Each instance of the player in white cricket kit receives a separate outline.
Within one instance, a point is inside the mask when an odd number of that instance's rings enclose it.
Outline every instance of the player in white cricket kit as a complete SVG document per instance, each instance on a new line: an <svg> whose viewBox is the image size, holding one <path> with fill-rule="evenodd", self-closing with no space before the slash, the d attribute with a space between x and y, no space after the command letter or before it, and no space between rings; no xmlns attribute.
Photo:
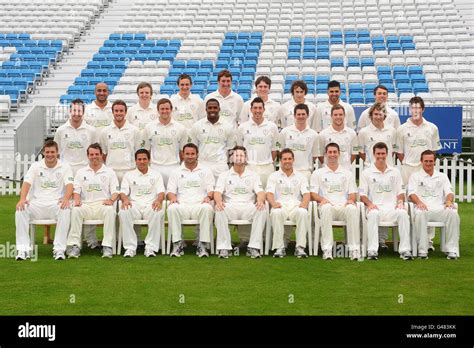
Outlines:
<svg viewBox="0 0 474 348"><path fill-rule="evenodd" d="M183 126L188 133L198 118L198 112L201 110L203 101L199 95L193 94L191 93L192 83L192 78L186 74L182 74L178 77L177 84L179 88L179 92L170 97L173 107L172 118Z"/></svg>
<svg viewBox="0 0 474 348"><path fill-rule="evenodd" d="M112 108L112 103L108 101L109 91L108 87L106 83L101 82L96 85L95 90L96 100L90 104L86 106L84 114L84 120L90 125L96 128L100 133L100 129L110 125L113 119Z"/></svg>
<svg viewBox="0 0 474 348"><path fill-rule="evenodd" d="M145 241L145 250L144 255L147 257L154 257L159 250L161 234L166 232L162 229L162 225L164 218L164 210L162 206L165 194L165 189L163 184L163 180L160 174L149 167L150 157L149 151L145 149L140 149L135 152L136 169L125 174L121 184L120 196L122 203L119 213L120 221L123 233L123 245L125 250L124 257L135 257L138 242L136 233L133 227L133 221L139 219L144 219L148 220L148 231ZM161 244L161 248L166 247Z"/></svg>
<svg viewBox="0 0 474 348"><path fill-rule="evenodd" d="M72 198L73 186L73 177L70 165L58 160L58 147L56 142L50 140L45 143L43 149L44 158L38 162L33 163L29 169L24 179L20 194L20 198L16 206L15 218L16 230L16 245L17 253L16 260L25 260L31 258L30 249L29 221L37 219L56 219L57 223L53 247L53 256L55 260L61 260L65 259L66 244L70 221L70 199Z"/></svg>
<svg viewBox="0 0 474 348"><path fill-rule="evenodd" d="M293 170L303 174L308 181L314 168L314 162L319 152L319 137L315 130L311 129L308 124L309 107L304 104L299 104L295 106L293 111L295 120L293 124L283 129L280 134L280 141L279 139L280 148L290 148L294 154Z"/></svg>
<svg viewBox="0 0 474 348"><path fill-rule="evenodd" d="M414 230L418 245L418 257L427 259L429 246L429 235L427 231L427 223L431 221L444 222L446 225L446 236L445 251L448 259L457 259L459 256L460 218L453 202L455 198L447 175L434 169L436 156L434 152L426 149L421 155L422 169L411 176L408 187L408 194L410 199L415 205L415 217Z"/></svg>
<svg viewBox="0 0 474 348"><path fill-rule="evenodd" d="M200 111L200 118L206 117L206 111L204 108L208 100L215 99L220 103L220 111L219 113L221 121L227 123L232 126L233 130L237 128L237 121L244 103L242 97L238 94L232 91L232 74L227 70L221 70L218 75L218 90L209 94L205 97L203 105Z"/></svg>
<svg viewBox="0 0 474 348"><path fill-rule="evenodd" d="M228 160L228 151L236 145L235 136L235 131L230 124L221 120L220 113L220 107L219 102L215 99L208 99L206 103L206 108L207 118L201 119L195 123L190 132L191 142L197 145L199 150L200 165L207 167L211 170L215 178L229 169L227 164Z"/></svg>
<svg viewBox="0 0 474 348"><path fill-rule="evenodd" d="M102 159L103 155L102 150L99 144L95 143L90 145L87 150L89 161L89 165L79 170L74 179L74 205L71 215L71 226L67 242L69 247L68 254L68 258L77 258L80 256L81 242L81 236L83 221L89 219L99 219L104 221L102 248L103 257L111 258L113 250L112 247L115 240L115 220L116 216L114 203L119 197L120 188L116 174L112 169L105 166Z"/></svg>
<svg viewBox="0 0 474 348"><path fill-rule="evenodd" d="M171 115L173 107L169 99L163 98L158 101L157 105L159 116L158 120L153 122L149 123L143 132L143 137L145 141L145 148L149 149L151 153L151 168L159 172L163 178L165 186L168 183L170 173L180 167L180 150L188 141L188 137L185 127L173 119Z"/></svg>
<svg viewBox="0 0 474 348"><path fill-rule="evenodd" d="M359 153L364 162L365 169L369 167L375 162L373 151L373 146L377 143L382 142L386 144L388 148L388 153L386 159L387 165L394 167L394 155L398 149L396 142L396 130L386 122L386 116L383 104L375 103L369 110L368 112L371 123L360 130L358 135Z"/></svg>
<svg viewBox="0 0 474 348"><path fill-rule="evenodd" d="M316 114L316 106L305 98L308 92L308 88L306 83L302 80L297 80L292 83L290 90L292 97L292 99L283 104L279 109L277 116L277 126L280 128L284 128L293 125L295 121L294 116L294 110L296 105L300 104L304 104L308 106L308 125L311 126Z"/></svg>
<svg viewBox="0 0 474 348"><path fill-rule="evenodd" d="M151 84L147 82L140 82L137 87L138 103L127 110L127 114L126 118L129 123L137 127L141 132L149 122L155 121L158 117L157 107L151 102L153 93L153 89Z"/></svg>
<svg viewBox="0 0 474 348"><path fill-rule="evenodd" d="M403 187L401 175L398 169L388 165L386 159L388 151L388 146L382 142L378 142L373 147L373 153L375 161L371 166L363 171L360 179L359 192L361 201L367 208L367 230L368 245L366 246L368 259L377 260L378 256L379 238L379 225L381 221L397 221L400 240L399 252L402 259L407 260L412 259L411 249L410 228L410 223L408 213L404 208L405 194L405 190Z"/></svg>
<svg viewBox="0 0 474 348"><path fill-rule="evenodd" d="M269 96L271 85L271 79L267 76L259 76L255 81L256 92L257 96L263 100L265 110L264 115L265 119L276 124L277 122L278 111L279 111L281 104L269 98ZM238 122L240 126L245 122L249 121L252 117L251 108L251 103L254 98L249 99L251 100L246 101L243 105Z"/></svg>
<svg viewBox="0 0 474 348"><path fill-rule="evenodd" d="M296 243L295 254L298 258L307 257L305 250L307 242L307 231L309 227L308 207L310 200L310 193L308 187L308 181L304 175L298 172L293 170L294 156L292 149L284 148L280 154L281 169L270 175L266 189L266 198L272 208L270 214L273 232L272 250L276 250L273 256L283 258L286 254L286 248L284 240L284 222L288 219L296 223Z"/></svg>
<svg viewBox="0 0 474 348"><path fill-rule="evenodd" d="M403 163L401 171L404 184L408 184L410 176L421 169L420 156L424 150L429 150L436 151L441 149L439 133L437 126L423 118L424 102L420 96L412 97L409 103L411 116L406 122L397 129L398 159Z"/></svg>
<svg viewBox="0 0 474 348"><path fill-rule="evenodd" d="M214 192L215 208L215 218L217 230L217 248L220 258L228 258L230 249L232 251L231 238L228 224L230 220L242 219L252 221L250 239L248 246L248 254L253 258L260 258L261 245L266 218L265 201L265 193L262 187L258 174L246 168L246 149L241 146L234 146L231 158L233 163L233 167L219 176Z"/></svg>
<svg viewBox="0 0 474 348"><path fill-rule="evenodd" d="M345 125L345 110L343 106L339 105L334 105L331 110L332 124L319 133L319 159L322 164L324 160L324 150L329 143L335 143L339 145L340 153L339 162L342 167L347 170L352 170L352 162L356 159L359 149L357 136L354 130Z"/></svg>
<svg viewBox="0 0 474 348"><path fill-rule="evenodd" d="M341 91L339 82L333 80L328 83L328 100L325 102L317 104L315 116L311 125L311 128L315 129L318 133L327 128L331 125L332 121L332 108L336 105L340 105L344 108L345 118L345 124L349 129L355 130L356 126L356 121L354 109L351 105L340 100Z"/></svg>
<svg viewBox="0 0 474 348"><path fill-rule="evenodd" d="M325 148L325 152L327 159L326 166L313 172L310 183L311 199L317 202L321 217L321 248L323 252L323 259L333 259L332 251L334 242L332 224L333 220L343 220L346 222L349 253L351 261L360 259L360 240L359 217L359 211L355 203L356 199L357 189L354 176L351 171L344 168L339 162L340 152L339 145L335 143L328 143Z"/></svg>
<svg viewBox="0 0 474 348"><path fill-rule="evenodd" d="M129 123L126 119L127 107L125 102L119 99L113 103L112 108L114 116L113 123L102 130L100 136L100 143L106 158L105 163L108 167L114 170L120 183L125 173L135 168L134 153L140 147L141 139L139 128Z"/></svg>
<svg viewBox="0 0 474 348"><path fill-rule="evenodd" d="M241 124L237 131L237 144L245 147L247 155L247 169L257 173L260 177L263 186L265 188L269 175L275 171L274 162L277 155L277 145L279 138L278 128L274 123L264 118L265 104L262 98L257 97L251 101L251 108L252 118L248 121Z"/></svg>
<svg viewBox="0 0 474 348"><path fill-rule="evenodd" d="M206 167L201 166L198 162L198 147L192 143L188 143L183 148L183 164L171 174L167 189L167 198L170 203L167 210L173 245L173 249L170 256L179 257L184 254L182 242L182 228L181 221L185 219L198 219L200 227L199 240L196 254L200 257L209 257L207 249L210 242L210 228L213 217L213 208L210 203L213 198L213 194L215 181L212 172Z"/></svg>
<svg viewBox="0 0 474 348"><path fill-rule="evenodd" d="M68 163L73 171L73 175L81 168L88 164L86 149L89 145L98 141L98 136L95 128L87 124L83 119L84 109L85 107L83 101L79 99L74 99L70 105L70 116L69 120L58 128L55 133L54 140L58 145L60 158L62 161Z"/></svg>
<svg viewBox="0 0 474 348"><path fill-rule="evenodd" d="M387 105L388 94L388 90L384 85L379 85L374 88L375 104L382 104L383 112L386 116L385 121L385 125L390 126L396 129L400 126L400 119L398 113ZM370 108L363 111L359 119L357 128L359 131L364 128L371 124L370 113Z"/></svg>

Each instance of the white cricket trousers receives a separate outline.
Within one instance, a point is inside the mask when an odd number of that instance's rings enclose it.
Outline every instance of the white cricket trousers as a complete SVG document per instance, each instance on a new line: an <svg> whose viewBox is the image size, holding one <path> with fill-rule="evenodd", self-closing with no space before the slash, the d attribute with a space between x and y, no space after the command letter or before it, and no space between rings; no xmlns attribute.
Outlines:
<svg viewBox="0 0 474 348"><path fill-rule="evenodd" d="M282 208L272 208L270 213L273 235L272 246L272 250L283 248L285 247L284 240L284 222L288 219L296 223L296 247L301 247L306 248L306 244L307 242L306 237L309 226L309 218L307 209L299 207L300 203L298 202L288 202L290 203L280 202L282 204Z"/></svg>
<svg viewBox="0 0 474 348"><path fill-rule="evenodd" d="M247 167L250 170L258 174L260 178L262 185L263 189L267 188L266 187L269 176L274 172L275 172L275 168L273 164L260 165L256 165L248 164Z"/></svg>
<svg viewBox="0 0 474 348"><path fill-rule="evenodd" d="M182 221L186 219L198 219L200 227L199 232L199 242L210 243L211 233L213 236L213 231L210 230L213 217L213 209L211 205L207 203L190 204L184 203L173 203L167 207L169 224L168 228L171 229L172 243L177 242L182 240Z"/></svg>
<svg viewBox="0 0 474 348"><path fill-rule="evenodd" d="M342 220L346 222L347 240L349 251L360 250L360 239L359 216L359 211L356 205L349 204L345 206L339 205L334 206L329 203L319 206L321 218L321 249L324 251L332 251L334 240L332 224L333 220Z"/></svg>
<svg viewBox="0 0 474 348"><path fill-rule="evenodd" d="M163 179L164 186L166 187L169 179L170 174L176 169L180 167L180 165L179 164L165 165L151 164L151 168L154 170L158 171L161 175Z"/></svg>
<svg viewBox="0 0 474 348"><path fill-rule="evenodd" d="M399 241L400 239L399 252L400 254L411 250L410 225L409 217L407 211L404 209L398 209L386 211L375 209L367 213L367 226L368 230L367 233L368 243L367 248L368 252L378 252L379 242L379 225L381 221L388 222L396 221L398 225Z"/></svg>
<svg viewBox="0 0 474 348"><path fill-rule="evenodd" d="M427 225L428 221L439 222L444 222L446 225L446 235L445 252L455 252L459 257L460 217L456 209L440 209L424 211L415 208L415 219L414 228L418 246L418 253L428 253L429 235Z"/></svg>
<svg viewBox="0 0 474 348"><path fill-rule="evenodd" d="M76 245L81 247L81 235L83 223L84 220L104 220L103 237L102 246L112 247L115 239L115 234L116 206L114 205L108 206L103 204L101 200L97 202L89 203L82 203L82 205L78 207L73 207L71 215L71 226L69 236L67 242L68 246Z"/></svg>
<svg viewBox="0 0 474 348"><path fill-rule="evenodd" d="M249 220L252 222L251 227L250 239L248 247L257 249L261 249L263 234L266 218L266 209L258 210L254 204L240 203L226 203L223 211L215 211L215 220L217 231L217 235L216 250L232 250L231 241L231 235L229 229L229 220L236 220L240 219L245 220Z"/></svg>
<svg viewBox="0 0 474 348"><path fill-rule="evenodd" d="M164 207L158 211L152 209L151 205L142 205L136 202L133 202L131 207L127 209L119 209L120 227L122 228L123 240L123 245L124 249L136 250L138 241L136 230L135 232L133 222L135 220L143 219L148 220L148 231L145 240L145 246L156 252L159 250L161 234L165 232L163 231L164 213ZM163 244L160 248L164 248Z"/></svg>
<svg viewBox="0 0 474 348"><path fill-rule="evenodd" d="M401 173L404 186L407 187L409 180L412 174L420 170L421 168L421 162L420 165L416 166L412 166L405 164L404 163L401 167Z"/></svg>
<svg viewBox="0 0 474 348"><path fill-rule="evenodd" d="M16 234L16 247L18 251L30 251L30 246L29 221L37 219L54 219L57 221L53 246L53 251L65 251L71 216L71 209L61 209L58 202L31 201L23 211L18 210L15 212Z"/></svg>

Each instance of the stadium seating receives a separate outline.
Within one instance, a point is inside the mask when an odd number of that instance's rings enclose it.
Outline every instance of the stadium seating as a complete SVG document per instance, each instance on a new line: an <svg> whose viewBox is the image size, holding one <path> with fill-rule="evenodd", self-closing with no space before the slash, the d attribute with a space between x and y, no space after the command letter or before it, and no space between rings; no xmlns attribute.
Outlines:
<svg viewBox="0 0 474 348"><path fill-rule="evenodd" d="M474 79L474 44L453 3L441 0L413 1L400 0L393 4L387 1L349 0L285 3L281 1L236 0L215 2L186 0L176 4L137 0L132 3L124 21L108 37L60 99L67 102L78 96L88 101L94 99L90 86L105 79L113 92L112 99L136 100L128 85L135 85L143 80L150 80L155 90L166 96L177 92L176 79L181 72L190 73L195 81L194 92L202 96L214 90L218 71L227 68L233 72L233 88L247 100L253 92L253 82L257 75L268 74L275 82L271 93L276 101L284 101L294 78L303 78L309 83L309 93L317 100L324 100L326 79L338 79L342 84L361 83L362 90L345 92L342 100L369 105L374 100L367 85L382 83L390 90L392 103L398 104L407 94L440 93L444 103L471 104ZM90 25L104 7L106 0L67 0L57 4L54 0L45 2L21 0L14 4L6 0L0 0L3 10L0 14L0 78L27 79L33 82L0 80L1 95L10 95L12 106L24 99L46 69L57 63L61 56Z"/></svg>

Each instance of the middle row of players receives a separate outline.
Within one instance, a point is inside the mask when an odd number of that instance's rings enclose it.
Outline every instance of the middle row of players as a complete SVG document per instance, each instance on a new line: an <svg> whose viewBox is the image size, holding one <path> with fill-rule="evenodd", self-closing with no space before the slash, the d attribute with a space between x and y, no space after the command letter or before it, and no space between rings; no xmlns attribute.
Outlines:
<svg viewBox="0 0 474 348"><path fill-rule="evenodd" d="M294 124L283 128L280 133L275 123L264 119L265 103L258 97L252 100L250 110L253 118L243 123L236 129L220 119L220 104L216 99L209 99L205 106L207 117L196 122L191 128L187 129L171 117L173 106L169 99L161 99L157 105L159 116L158 120L150 122L141 131L126 120L127 106L122 100L115 101L112 106L114 120L111 125L99 130L87 124L83 121L84 105L81 100L74 100L70 106L70 119L56 131L54 140L58 143L61 159L71 165L74 173L88 163L85 149L92 143L100 143L104 153L106 165L113 169L120 180L126 172L135 168L134 153L139 148L149 149L151 153L151 167L161 173L166 185L171 171L179 167L182 147L189 142L196 144L199 148L201 164L210 168L216 178L228 168L228 150L237 145L244 146L247 150L249 168L259 174L265 186L269 175L274 172L274 163L279 149L290 148L295 154L294 169L309 179L316 159L323 163L324 159L324 147L331 142L338 143L341 152L340 165L345 169L351 169L351 164L359 153L369 167L374 161L371 149L376 142L385 142L388 146L387 164L393 165L394 153L402 152L403 135L398 136L396 130L390 126L383 126L386 117L384 105L376 103L368 110L372 125L360 131L358 135L345 124L345 108L340 105L334 105L331 110L332 124L318 133L308 126L309 107L304 104L299 104L294 107Z"/></svg>

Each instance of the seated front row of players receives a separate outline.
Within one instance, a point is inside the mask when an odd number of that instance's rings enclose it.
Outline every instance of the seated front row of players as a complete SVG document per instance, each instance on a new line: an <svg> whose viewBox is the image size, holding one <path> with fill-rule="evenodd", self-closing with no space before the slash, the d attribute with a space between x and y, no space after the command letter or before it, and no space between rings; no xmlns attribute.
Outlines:
<svg viewBox="0 0 474 348"><path fill-rule="evenodd" d="M54 249L54 259L64 259L68 220L71 214L71 224L67 240L69 257L79 257L80 253L82 222L87 219L104 219L103 257L111 257L115 220L114 202L121 196L122 202L119 214L124 234L125 256L132 257L136 254L136 236L132 228L134 219L144 218L149 221L149 230L146 240L145 256L155 256L162 230L164 187L161 175L148 168L150 153L143 148L135 153L137 169L126 174L120 191L115 173L102 163L101 147L93 143L87 150L89 165L79 170L74 180L73 209L69 210L72 191L72 176L69 166L57 160L57 144L51 140L44 147L45 158L32 166L26 176L16 214L18 259L29 258L28 224L30 219L51 218L58 220ZM234 219L252 220L252 229L248 252L252 258L260 257L265 218L265 195L258 175L246 169L246 149L238 146L233 149L233 167L220 175L215 189L213 176L209 169L198 164L198 147L190 142L183 149L184 163L171 174L167 192L170 203L168 212L173 243L172 256L182 256L181 219L197 218L201 225L197 255L206 257L211 236L210 227L214 212L210 202L215 199L217 234L217 248L220 257L227 258L231 249L228 221ZM355 260L360 258L360 234L355 206L356 187L353 174L339 165L339 145L330 142L325 149L328 165L312 173L310 188L305 176L293 170L294 154L289 148L281 151L281 169L270 175L266 191L266 199L271 206L270 216L274 232L272 244L275 257L283 257L285 253L283 222L288 218L296 223L296 257L305 257L306 235L309 221L307 210L311 195L318 204L321 216L323 259L332 259L332 219L345 219L347 223L350 258ZM376 163L363 172L359 192L363 203L368 207L368 259L377 259L377 228L379 221L396 219L399 225L401 259L411 259L408 215L403 205L405 199L399 171L386 163L387 145L378 142L373 148ZM447 176L434 170L435 153L427 149L421 156L422 170L411 177L408 190L411 200L416 204L414 229L418 243L419 258L427 258L427 221L447 221L446 251L450 260L459 257L459 216L453 205L454 198Z"/></svg>

